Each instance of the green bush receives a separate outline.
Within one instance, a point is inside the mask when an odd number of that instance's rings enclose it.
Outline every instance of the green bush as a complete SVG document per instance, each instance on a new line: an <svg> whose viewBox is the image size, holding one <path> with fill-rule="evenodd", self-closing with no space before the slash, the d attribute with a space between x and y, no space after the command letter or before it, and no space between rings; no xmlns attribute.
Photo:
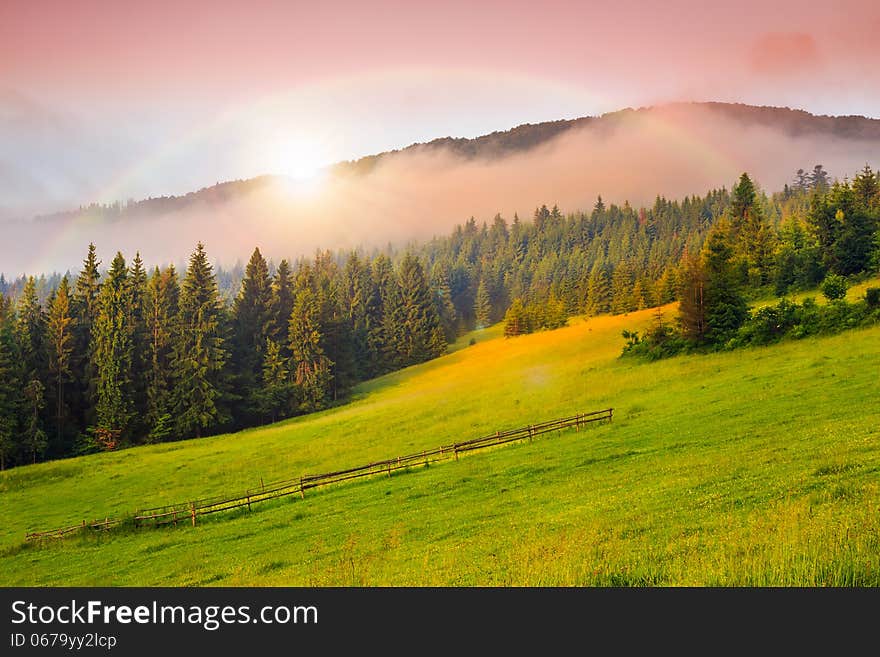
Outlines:
<svg viewBox="0 0 880 657"><path fill-rule="evenodd" d="M844 298L848 289L848 282L844 277L834 274L829 274L822 283L822 291L824 296L830 301L838 300Z"/></svg>

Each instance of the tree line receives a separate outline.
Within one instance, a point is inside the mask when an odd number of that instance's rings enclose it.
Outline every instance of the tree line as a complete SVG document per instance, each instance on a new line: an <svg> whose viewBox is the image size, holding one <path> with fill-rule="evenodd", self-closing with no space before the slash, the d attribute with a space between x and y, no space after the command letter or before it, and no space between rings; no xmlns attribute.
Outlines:
<svg viewBox="0 0 880 657"><path fill-rule="evenodd" d="M849 278L880 271L880 178L867 165L851 180L804 185L802 170L794 186L787 186L780 198L789 212L777 230L768 222L752 181L745 172L733 190L730 206L709 231L701 250L695 253L684 253L679 273L679 308L676 327L659 321L644 336L627 330L625 352L640 353L655 358L693 349L736 347L748 344L766 344L786 336L798 338L823 332L833 332L878 320L880 290L870 287L862 301L848 305L844 300ZM777 305L750 312L747 299L771 288L781 297L792 289L807 289L820 285L831 304L823 310L810 298L800 305L783 298Z"/></svg>
<svg viewBox="0 0 880 657"><path fill-rule="evenodd" d="M342 401L356 382L436 357L461 334L505 319L506 336L564 325L569 315L627 312L680 300L680 334L696 344L721 344L746 321L748 296L816 287L828 275L851 276L880 267L878 176L867 166L851 181L833 182L820 164L809 175L800 170L792 184L768 197L745 173L729 192L725 187L675 201L658 196L651 207L608 204L599 196L591 211L563 214L557 206L536 208L530 222L498 216L479 225L473 217L444 236L397 251L319 253L313 258L273 265L256 249L245 267L212 267L201 244L191 256L182 278L172 265L147 271L138 254L129 264L119 253L104 271L92 245L78 275L0 280L0 465L6 466L121 446L201 436L274 421Z"/></svg>
<svg viewBox="0 0 880 657"><path fill-rule="evenodd" d="M119 252L103 274L94 245L90 246L81 271L72 282L66 275L41 305L33 276L27 279L15 304L9 295L0 295L0 467L126 446L200 436L256 425L319 409L344 398L353 383L438 356L448 348L432 292L420 261L410 254L395 264L383 254L369 261L352 253L342 268L327 252L293 267L283 260L272 275L259 249L254 249L233 304L223 303L204 247L199 243L182 278L172 266L148 272L138 254L129 264Z"/></svg>

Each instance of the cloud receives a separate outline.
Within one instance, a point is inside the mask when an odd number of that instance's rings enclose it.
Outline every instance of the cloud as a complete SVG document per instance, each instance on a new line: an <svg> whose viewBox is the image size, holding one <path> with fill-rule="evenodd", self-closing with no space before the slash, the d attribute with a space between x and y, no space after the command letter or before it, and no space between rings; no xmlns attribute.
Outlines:
<svg viewBox="0 0 880 657"><path fill-rule="evenodd" d="M755 41L748 55L750 69L755 73L768 76L783 77L811 72L822 66L822 62L816 40L810 34L802 33L769 33L761 36Z"/></svg>

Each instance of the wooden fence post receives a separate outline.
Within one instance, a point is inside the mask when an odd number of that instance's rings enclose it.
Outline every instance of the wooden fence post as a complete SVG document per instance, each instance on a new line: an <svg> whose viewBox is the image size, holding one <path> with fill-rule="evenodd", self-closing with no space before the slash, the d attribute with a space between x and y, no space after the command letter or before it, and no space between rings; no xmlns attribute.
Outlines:
<svg viewBox="0 0 880 657"><path fill-rule="evenodd" d="M455 460L458 461L459 459L458 452L456 443L453 445Z"/></svg>
<svg viewBox="0 0 880 657"><path fill-rule="evenodd" d="M248 493L247 498L247 506L249 511L251 511L251 507L250 496Z"/></svg>
<svg viewBox="0 0 880 657"><path fill-rule="evenodd" d="M304 494L303 479L301 476L300 481L300 489L301 499L304 499Z"/></svg>
<svg viewBox="0 0 880 657"><path fill-rule="evenodd" d="M195 505L193 501L191 504L191 512L192 526L195 527L196 525L196 518Z"/></svg>
<svg viewBox="0 0 880 657"><path fill-rule="evenodd" d="M580 414L576 414L576 432L580 433L579 432L580 424Z"/></svg>

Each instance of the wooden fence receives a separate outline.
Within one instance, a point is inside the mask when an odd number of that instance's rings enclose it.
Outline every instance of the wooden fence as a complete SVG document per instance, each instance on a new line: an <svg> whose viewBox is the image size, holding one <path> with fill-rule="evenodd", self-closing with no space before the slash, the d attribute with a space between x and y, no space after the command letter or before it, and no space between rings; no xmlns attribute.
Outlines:
<svg viewBox="0 0 880 657"><path fill-rule="evenodd" d="M592 423L613 421L613 408L548 421L451 444L420 452L329 473L302 476L298 478L265 483L244 492L197 499L158 507L137 510L129 520L137 527L190 523L195 527L198 516L246 507L250 510L254 504L287 496L297 495L304 499L307 490L360 478L375 476L389 476L396 470L425 466L435 462L458 458L463 453L492 447L516 441L529 440L546 433L572 428L577 430ZM122 524L126 520L106 518L47 531L27 533L26 540L33 541L63 538L81 531L105 531Z"/></svg>

